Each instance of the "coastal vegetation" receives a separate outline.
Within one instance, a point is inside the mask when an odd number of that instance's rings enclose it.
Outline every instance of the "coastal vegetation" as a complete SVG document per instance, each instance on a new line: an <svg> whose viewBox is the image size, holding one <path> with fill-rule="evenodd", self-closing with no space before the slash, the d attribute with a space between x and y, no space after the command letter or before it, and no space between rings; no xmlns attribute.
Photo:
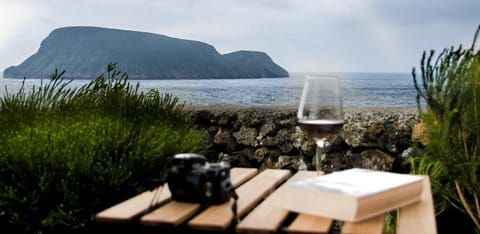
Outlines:
<svg viewBox="0 0 480 234"><path fill-rule="evenodd" d="M478 234L480 230L480 81L480 52L475 47L480 31L480 26L476 32L471 47L467 48L462 47L445 49L437 57L432 50L428 55L425 51L421 61L421 77L417 77L417 72L413 69L413 81L418 94L417 100L422 116L422 122L427 139L425 144L417 148L420 156L411 160L412 173L429 175L432 185L436 211L439 215L445 211L457 210L469 217Z"/></svg>
<svg viewBox="0 0 480 234"><path fill-rule="evenodd" d="M62 78L64 72L54 72L52 79L29 91L24 86L17 93L7 93L0 101L0 233L57 233L88 232L92 225L94 214L112 205L157 185L168 167L169 160L175 153L182 152L205 153L205 147L203 143L204 132L195 129L176 97L154 91L140 92L137 87L127 81L129 75L118 70L115 64L110 64L105 73L80 88L70 88L67 81Z"/></svg>

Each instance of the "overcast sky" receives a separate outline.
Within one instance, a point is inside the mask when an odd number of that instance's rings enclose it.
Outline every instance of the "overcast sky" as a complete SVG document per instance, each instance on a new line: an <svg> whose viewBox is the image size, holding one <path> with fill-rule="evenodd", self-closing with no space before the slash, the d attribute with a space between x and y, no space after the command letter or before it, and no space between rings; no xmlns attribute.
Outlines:
<svg viewBox="0 0 480 234"><path fill-rule="evenodd" d="M239 50L255 50L267 52L274 61L291 72L299 71L338 72L410 72L413 66L419 67L422 51L433 49L440 50L446 47L471 44L475 30L480 24L480 0L77 0L73 1L59 0L0 0L0 72L12 65L17 65L37 51L42 40L54 29L67 26L97 26L157 33L179 38L203 41L214 46L221 54Z"/></svg>

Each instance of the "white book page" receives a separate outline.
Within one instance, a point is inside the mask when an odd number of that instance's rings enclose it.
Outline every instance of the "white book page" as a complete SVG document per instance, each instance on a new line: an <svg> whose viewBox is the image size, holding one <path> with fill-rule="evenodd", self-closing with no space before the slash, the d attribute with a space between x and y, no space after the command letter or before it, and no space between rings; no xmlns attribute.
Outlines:
<svg viewBox="0 0 480 234"><path fill-rule="evenodd" d="M358 197L380 192L393 188L408 184L416 181L420 181L422 177L413 175L392 173L365 169L351 169L343 171L336 172L326 175L294 182L290 185L312 189L324 192L338 193Z"/></svg>

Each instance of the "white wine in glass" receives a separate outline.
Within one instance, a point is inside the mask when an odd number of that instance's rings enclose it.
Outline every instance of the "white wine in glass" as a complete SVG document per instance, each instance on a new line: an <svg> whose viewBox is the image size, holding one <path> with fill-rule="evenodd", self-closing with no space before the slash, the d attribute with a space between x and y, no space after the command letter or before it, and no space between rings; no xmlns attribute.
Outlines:
<svg viewBox="0 0 480 234"><path fill-rule="evenodd" d="M317 146L317 150L314 163L316 169L320 174L321 168L321 157L323 153L326 139L332 135L338 134L342 129L344 123L343 112L343 98L338 78L329 76L308 76L305 81L304 87L301 98L297 114L298 120L298 124L302 130L316 141Z"/></svg>

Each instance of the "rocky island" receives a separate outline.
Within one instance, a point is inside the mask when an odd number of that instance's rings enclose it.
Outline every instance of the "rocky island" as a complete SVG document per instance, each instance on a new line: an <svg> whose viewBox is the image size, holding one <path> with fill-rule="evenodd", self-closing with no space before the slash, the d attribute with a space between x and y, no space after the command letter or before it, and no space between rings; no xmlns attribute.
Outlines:
<svg viewBox="0 0 480 234"><path fill-rule="evenodd" d="M13 78L48 78L56 69L66 71L64 78L71 78L92 79L105 71L107 64L116 62L120 70L128 72L130 79L173 79L218 78L236 78L289 77L288 72L277 64L264 52L250 51L239 51L221 55L213 46L203 42L174 38L159 34L95 27L65 27L54 30L43 40L38 51L19 65L10 67L4 70L4 77Z"/></svg>

